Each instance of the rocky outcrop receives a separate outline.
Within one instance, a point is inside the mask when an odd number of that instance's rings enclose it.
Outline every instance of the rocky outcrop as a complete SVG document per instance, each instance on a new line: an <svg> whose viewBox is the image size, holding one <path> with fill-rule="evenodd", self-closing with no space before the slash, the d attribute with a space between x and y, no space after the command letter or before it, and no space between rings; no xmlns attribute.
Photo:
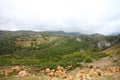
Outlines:
<svg viewBox="0 0 120 80"><path fill-rule="evenodd" d="M25 70L23 70L19 72L18 75L20 77L30 77L32 75Z"/></svg>
<svg viewBox="0 0 120 80"><path fill-rule="evenodd" d="M101 49L111 46L111 43L105 40L102 40L98 42L97 45L100 49Z"/></svg>
<svg viewBox="0 0 120 80"><path fill-rule="evenodd" d="M83 40L80 38L76 38L77 41L80 42Z"/></svg>

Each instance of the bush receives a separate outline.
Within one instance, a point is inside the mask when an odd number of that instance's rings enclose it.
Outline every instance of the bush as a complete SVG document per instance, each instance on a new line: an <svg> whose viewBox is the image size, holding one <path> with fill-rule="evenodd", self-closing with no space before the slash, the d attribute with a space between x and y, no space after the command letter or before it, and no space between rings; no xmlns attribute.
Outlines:
<svg viewBox="0 0 120 80"><path fill-rule="evenodd" d="M89 56L87 56L84 61L87 63L91 63L92 62L92 58Z"/></svg>
<svg viewBox="0 0 120 80"><path fill-rule="evenodd" d="M105 53L101 52L96 55L100 58L106 57L109 56Z"/></svg>
<svg viewBox="0 0 120 80"><path fill-rule="evenodd" d="M118 56L120 54L120 50L119 49L116 53Z"/></svg>
<svg viewBox="0 0 120 80"><path fill-rule="evenodd" d="M108 54L111 59L113 56L113 55L114 54L110 53Z"/></svg>

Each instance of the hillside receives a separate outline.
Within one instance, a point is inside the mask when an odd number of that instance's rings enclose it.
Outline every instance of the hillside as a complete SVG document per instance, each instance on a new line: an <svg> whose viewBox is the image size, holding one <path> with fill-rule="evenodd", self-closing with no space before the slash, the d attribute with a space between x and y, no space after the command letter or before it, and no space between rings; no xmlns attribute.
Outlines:
<svg viewBox="0 0 120 80"><path fill-rule="evenodd" d="M78 67L72 70L68 71L68 69L60 66L56 66L58 67L53 69L47 68L39 71L39 70L40 69L31 67L25 66L27 67L21 66L16 66L9 68L11 67L6 68L8 69L4 68L5 71L16 69L15 70L14 72L10 72L9 75L8 77L8 75L0 78L3 80L83 80L81 79L90 80L119 80L120 78L120 64L119 66L120 62L120 51L117 52L117 54L114 48L113 54L112 58L111 56L106 56L108 57L101 58L98 60L94 60L93 62L89 63L84 63L82 62L83 67L81 68ZM106 50L113 48L111 47L107 49ZM26 70L21 70L21 69L25 69ZM116 46L118 46L117 44ZM16 72L17 71L19 72Z"/></svg>
<svg viewBox="0 0 120 80"><path fill-rule="evenodd" d="M15 66L24 66L26 67L28 71L36 73L47 68L52 69L57 69L55 68L59 65L63 67L68 71L70 70L74 70L76 67L85 68L84 64L88 64L97 60L101 60L100 62L102 62L102 58L111 57L115 55L111 54L112 53L120 54L119 53L120 44L119 46L120 40L120 35L111 36L107 36L98 34L88 35L84 35L80 33L74 32L68 33L61 31L47 31L43 32L25 31L13 31L15 32L9 31L0 31L0 65L1 70L4 69L6 70ZM15 75L19 72L15 72L15 74L13 70L9 76ZM2 72L1 72L0 76L4 75L4 71ZM106 52L111 53L109 54L105 54ZM117 60L115 61L118 61L118 57ZM106 59L109 60L109 58Z"/></svg>
<svg viewBox="0 0 120 80"><path fill-rule="evenodd" d="M103 51L104 52L109 54L110 53L115 53L120 50L120 44L118 44L116 45L111 47Z"/></svg>

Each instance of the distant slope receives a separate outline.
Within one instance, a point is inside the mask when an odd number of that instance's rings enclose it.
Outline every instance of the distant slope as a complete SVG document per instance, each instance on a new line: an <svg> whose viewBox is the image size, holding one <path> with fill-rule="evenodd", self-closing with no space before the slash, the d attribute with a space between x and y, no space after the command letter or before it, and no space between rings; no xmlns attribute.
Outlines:
<svg viewBox="0 0 120 80"><path fill-rule="evenodd" d="M81 33L77 32L71 32L57 31L46 31L38 32L27 30L26 32L26 30L12 31L6 31L0 30L0 36L14 36L27 35L32 35L30 34L34 35L39 34L52 35L58 35L71 36L76 36L83 35Z"/></svg>
<svg viewBox="0 0 120 80"><path fill-rule="evenodd" d="M120 43L116 45L105 50L102 52L109 53L114 53L119 50L120 50Z"/></svg>
<svg viewBox="0 0 120 80"><path fill-rule="evenodd" d="M25 35L38 34L38 32L30 31L21 30L19 31L6 31L0 30L0 37L9 36L16 36Z"/></svg>
<svg viewBox="0 0 120 80"><path fill-rule="evenodd" d="M58 35L71 36L76 36L83 35L81 33L77 32L70 32L58 31L44 31L39 33L45 34Z"/></svg>

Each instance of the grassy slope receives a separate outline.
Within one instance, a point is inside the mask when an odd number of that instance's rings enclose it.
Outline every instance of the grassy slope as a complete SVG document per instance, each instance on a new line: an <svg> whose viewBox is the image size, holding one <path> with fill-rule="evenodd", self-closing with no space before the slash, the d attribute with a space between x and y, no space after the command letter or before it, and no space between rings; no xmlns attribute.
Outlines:
<svg viewBox="0 0 120 80"><path fill-rule="evenodd" d="M119 49L120 51L120 44L118 44L105 50L102 52L109 53L116 53Z"/></svg>

